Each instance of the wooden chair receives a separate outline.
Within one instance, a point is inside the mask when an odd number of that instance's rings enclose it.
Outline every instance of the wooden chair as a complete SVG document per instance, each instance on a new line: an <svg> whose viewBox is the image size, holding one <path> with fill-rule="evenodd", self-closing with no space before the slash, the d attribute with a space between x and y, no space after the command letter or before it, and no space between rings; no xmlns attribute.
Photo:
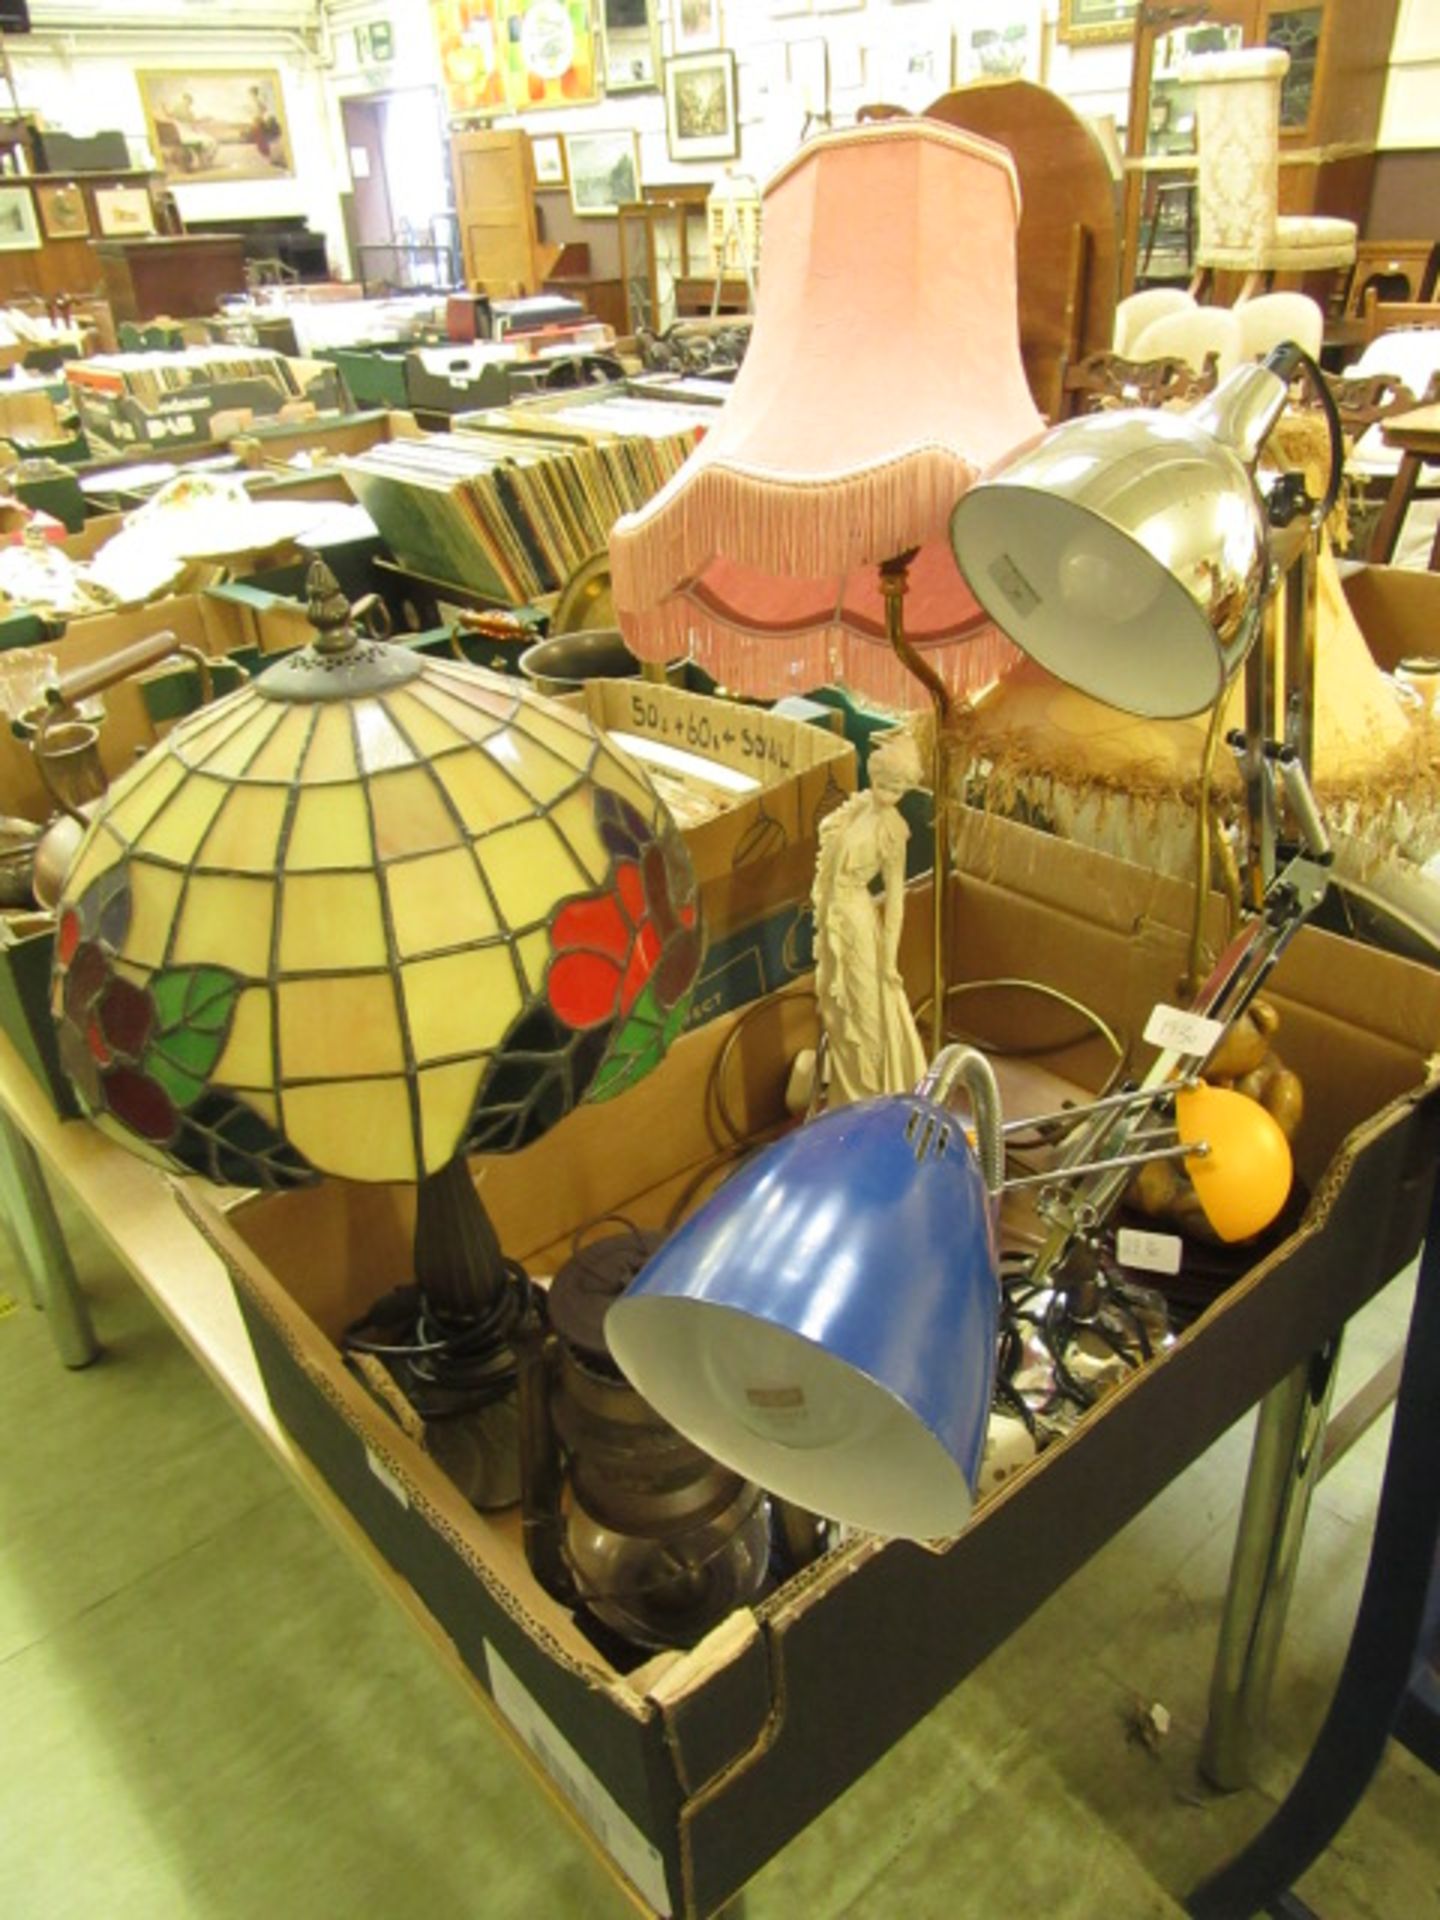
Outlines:
<svg viewBox="0 0 1440 1920"><path fill-rule="evenodd" d="M1431 239L1407 241L1367 241L1358 243L1355 263L1345 300L1344 319L1360 319L1365 312L1368 294L1378 301L1416 303L1435 298L1432 265L1435 243Z"/></svg>
<svg viewBox="0 0 1440 1920"><path fill-rule="evenodd" d="M1107 410L1119 407L1154 407L1191 402L1212 391L1218 380L1218 361L1215 353L1207 354L1202 368L1198 371L1185 360L1175 356L1146 360L1132 360L1110 351L1093 353L1065 369L1066 415Z"/></svg>
<svg viewBox="0 0 1440 1920"><path fill-rule="evenodd" d="M1022 210L1018 241L1018 265L1021 347L1035 405L1052 421L1063 416L1066 366L1112 345L1117 277L1117 240L1114 184L1104 150L1091 126L1054 92L1024 80L980 84L947 92L925 109L926 115L998 142L1012 153L1020 181ZM948 244L948 236L936 235L936 245Z"/></svg>

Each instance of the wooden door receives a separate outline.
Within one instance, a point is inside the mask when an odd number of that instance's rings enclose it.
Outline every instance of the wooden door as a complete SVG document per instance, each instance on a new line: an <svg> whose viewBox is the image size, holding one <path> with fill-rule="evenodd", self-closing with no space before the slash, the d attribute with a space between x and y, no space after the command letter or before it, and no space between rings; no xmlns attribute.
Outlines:
<svg viewBox="0 0 1440 1920"><path fill-rule="evenodd" d="M529 139L523 131L485 131L456 133L451 144L453 183L466 282L474 289L500 298L537 293L542 278L535 207L535 185Z"/></svg>
<svg viewBox="0 0 1440 1920"><path fill-rule="evenodd" d="M353 215L355 240L357 248L386 246L394 239L394 224L387 180L383 141L384 100L359 98L341 101L342 119L353 186Z"/></svg>

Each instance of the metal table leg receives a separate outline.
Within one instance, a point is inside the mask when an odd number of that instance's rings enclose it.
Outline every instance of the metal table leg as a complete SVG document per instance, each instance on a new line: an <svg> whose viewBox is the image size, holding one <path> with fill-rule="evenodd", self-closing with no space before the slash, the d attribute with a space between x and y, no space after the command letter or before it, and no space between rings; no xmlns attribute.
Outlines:
<svg viewBox="0 0 1440 1920"><path fill-rule="evenodd" d="M1256 1740L1263 1727L1312 1493L1320 1475L1327 1415L1338 1368L1339 1340L1337 1336L1262 1400L1241 1512L1211 1690L1209 1717L1199 1765L1213 1785L1234 1791L1250 1781Z"/></svg>
<svg viewBox="0 0 1440 1920"><path fill-rule="evenodd" d="M0 1113L0 1192L35 1304L46 1312L56 1349L64 1366L81 1369L97 1357L99 1349L91 1324L88 1305L78 1283L73 1263L37 1156L31 1144L7 1116Z"/></svg>

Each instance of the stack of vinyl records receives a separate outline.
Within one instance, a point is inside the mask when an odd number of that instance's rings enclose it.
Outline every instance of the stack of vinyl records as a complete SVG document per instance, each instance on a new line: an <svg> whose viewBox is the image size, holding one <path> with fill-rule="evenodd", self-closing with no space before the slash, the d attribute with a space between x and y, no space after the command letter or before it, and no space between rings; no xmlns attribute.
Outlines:
<svg viewBox="0 0 1440 1920"><path fill-rule="evenodd" d="M697 442L706 411L621 399L552 412L508 409L458 432L379 444L342 466L351 486L400 563L435 580L463 587L509 605L521 605L558 590L578 567L606 547L614 521L643 504L673 476Z"/></svg>

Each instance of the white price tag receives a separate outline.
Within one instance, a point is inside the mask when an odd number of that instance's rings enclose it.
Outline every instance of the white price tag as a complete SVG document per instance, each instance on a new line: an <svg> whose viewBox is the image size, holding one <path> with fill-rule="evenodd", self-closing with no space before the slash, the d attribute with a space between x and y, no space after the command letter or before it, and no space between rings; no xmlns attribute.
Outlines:
<svg viewBox="0 0 1440 1920"><path fill-rule="evenodd" d="M620 1806L492 1646L486 1643L484 1650L491 1691L498 1708L578 1814L657 1914L668 1917L673 1910L661 1855Z"/></svg>
<svg viewBox="0 0 1440 1920"><path fill-rule="evenodd" d="M373 1475L401 1506L408 1509L410 1505L409 1495L405 1487L389 1467L368 1445L366 1451L367 1464Z"/></svg>
<svg viewBox="0 0 1440 1920"><path fill-rule="evenodd" d="M1146 1230L1123 1228L1117 1234L1116 1253L1121 1264L1130 1269L1174 1276L1181 1271L1183 1242L1178 1236Z"/></svg>
<svg viewBox="0 0 1440 1920"><path fill-rule="evenodd" d="M1155 1006L1144 1030L1144 1040L1160 1049L1206 1058L1218 1043L1224 1031L1223 1024L1207 1017L1160 1003Z"/></svg>

